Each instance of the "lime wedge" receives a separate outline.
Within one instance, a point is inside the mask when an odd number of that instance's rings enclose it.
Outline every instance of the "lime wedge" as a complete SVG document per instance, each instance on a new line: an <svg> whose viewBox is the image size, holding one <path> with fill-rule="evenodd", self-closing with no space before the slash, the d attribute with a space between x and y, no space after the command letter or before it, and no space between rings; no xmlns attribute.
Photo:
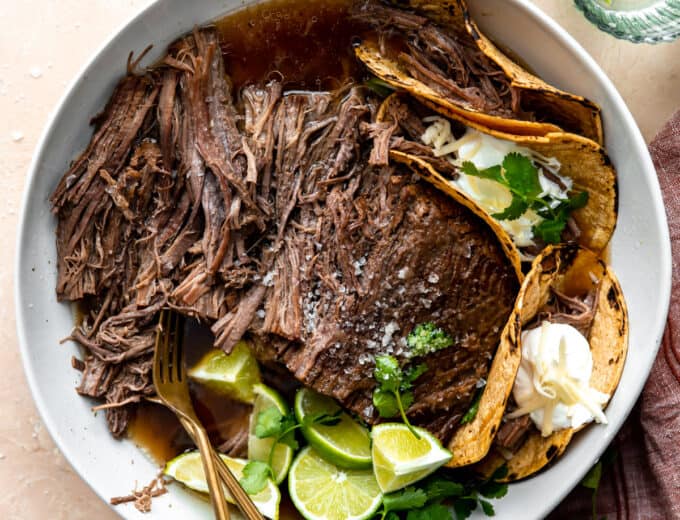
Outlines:
<svg viewBox="0 0 680 520"><path fill-rule="evenodd" d="M191 451L178 456L167 463L163 473L173 478L193 490L203 493L209 493L199 451ZM254 504L263 515L273 520L278 520L279 512L279 505L281 497L278 487L269 479L265 488L260 492L251 496ZM237 479L241 479L243 468L248 462L242 459L231 458L225 455L219 455ZM225 497L229 503L235 504L234 500L225 488Z"/></svg>
<svg viewBox="0 0 680 520"><path fill-rule="evenodd" d="M308 426L304 424L304 418L318 413L335 414L340 408L332 398L324 396L306 388L302 388L296 393L295 402L295 414L299 422L303 425L301 430L308 443L325 459L341 468L352 469L368 469L372 466L371 453L371 441L369 431L344 412L340 414L340 422L334 425L313 424Z"/></svg>
<svg viewBox="0 0 680 520"><path fill-rule="evenodd" d="M248 344L244 341L239 341L229 355L218 349L212 350L204 355L198 363L188 371L188 376L220 394L243 402L252 403L255 396L252 388L254 384L260 382L260 374L257 362L251 353Z"/></svg>
<svg viewBox="0 0 680 520"><path fill-rule="evenodd" d="M254 384L253 389L255 396L253 409L250 419L248 442L248 459L267 462L274 439L270 438L259 439L255 434L256 421L259 413L274 406L283 416L289 412L289 408L279 393L263 384ZM286 476L293 458L293 449L286 444L278 443L274 449L272 466L275 484L280 484Z"/></svg>
<svg viewBox="0 0 680 520"><path fill-rule="evenodd" d="M301 451L292 464L288 478L290 496L298 511L308 520L360 520L372 517L382 502L382 494L371 470L355 470L341 469L320 457L309 445Z"/></svg>
<svg viewBox="0 0 680 520"><path fill-rule="evenodd" d="M422 428L414 428L421 439L417 439L404 423L384 423L372 427L372 452L374 473L381 490L386 493L398 490L425 477L450 460L452 455L449 451L443 448L438 439Z"/></svg>

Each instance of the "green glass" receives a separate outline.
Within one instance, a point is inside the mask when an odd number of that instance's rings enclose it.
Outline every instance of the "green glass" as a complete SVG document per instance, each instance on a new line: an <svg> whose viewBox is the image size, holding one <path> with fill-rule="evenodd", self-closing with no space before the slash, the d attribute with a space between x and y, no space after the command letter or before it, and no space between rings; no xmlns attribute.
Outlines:
<svg viewBox="0 0 680 520"><path fill-rule="evenodd" d="M638 43L656 43L672 41L680 36L680 0L613 0L609 3L604 0L575 0L575 5L583 12L587 19L600 29L618 38L629 40Z"/></svg>

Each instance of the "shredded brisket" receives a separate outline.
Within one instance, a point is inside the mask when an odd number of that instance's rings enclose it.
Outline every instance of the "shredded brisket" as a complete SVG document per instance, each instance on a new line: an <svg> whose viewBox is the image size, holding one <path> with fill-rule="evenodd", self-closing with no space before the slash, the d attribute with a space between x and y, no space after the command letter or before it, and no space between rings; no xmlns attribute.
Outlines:
<svg viewBox="0 0 680 520"><path fill-rule="evenodd" d="M531 115L523 112L520 106L518 94L501 68L480 50L473 39L462 27L456 32L448 32L422 16L380 4L374 1L368 1L356 9L355 16L373 27L375 31L375 38L381 54L398 62L401 68L412 77L425 84L445 98L461 104L470 109L497 116L530 119Z"/></svg>
<svg viewBox="0 0 680 520"><path fill-rule="evenodd" d="M427 186L403 167L387 165L388 148L415 150L404 137L422 131L422 121L408 111L384 124L374 122L379 100L352 85L330 92L284 92L280 82L250 85L234 93L224 69L216 31L201 28L172 45L162 64L142 74L132 72L118 85L104 113L97 119L93 141L62 179L51 199L57 217L58 299L85 302L89 311L70 336L86 349L84 360L73 363L83 373L78 392L102 401L113 435L123 434L136 402L154 393L151 370L157 314L166 307L211 324L217 346L228 352L245 335L272 381L288 392L301 383L333 397L370 424L380 420L372 406L374 356L389 353L405 364L412 362L404 348L406 335L419 323L433 321L454 338L454 346L422 358L429 370L414 384L415 401L408 411L410 418L448 440L473 398L478 380L485 377L518 288L517 278L493 232L471 212ZM245 436L234 435L228 451L242 454ZM405 12L401 25L421 23L417 17ZM425 146L415 152L435 160Z"/></svg>
<svg viewBox="0 0 680 520"><path fill-rule="evenodd" d="M588 339L590 335L590 331L597 307L599 291L595 287L587 293L581 296L569 296L552 287L550 287L551 295L548 301L538 314L535 322L536 326L545 320L555 323L569 324L575 328ZM530 324L527 328L533 328Z"/></svg>

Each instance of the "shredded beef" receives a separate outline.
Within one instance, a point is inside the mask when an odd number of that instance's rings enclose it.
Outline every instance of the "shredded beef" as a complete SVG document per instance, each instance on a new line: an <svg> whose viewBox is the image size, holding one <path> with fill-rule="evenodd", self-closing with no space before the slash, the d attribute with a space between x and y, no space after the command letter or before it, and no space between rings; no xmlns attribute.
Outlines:
<svg viewBox="0 0 680 520"><path fill-rule="evenodd" d="M371 25L375 30L375 35L381 54L396 61L411 76L427 85L445 98L461 104L467 108L497 116L530 119L532 115L522 112L518 95L501 68L484 54L463 28L458 32L448 32L424 17L380 4L369 0L356 9L355 16Z"/></svg>
<svg viewBox="0 0 680 520"><path fill-rule="evenodd" d="M590 331L597 307L599 292L596 287L584 295L578 296L569 296L552 287L550 287L551 297L538 314L535 322L536 326L546 319L553 323L561 323L571 325L587 338L590 336ZM533 328L530 324L527 328Z"/></svg>
<svg viewBox="0 0 680 520"><path fill-rule="evenodd" d="M224 70L215 29L199 29L173 44L162 64L142 74L131 72L118 86L97 125L91 144L65 175L51 199L58 218L59 299L87 302L88 313L70 336L84 347L86 355L74 365L83 372L78 392L101 401L113 435L122 435L138 401L154 393L151 370L158 311L166 307L211 324L217 346L229 353L236 342L246 335L271 382L288 393L301 383L333 397L370 424L380 420L372 405L374 359L378 354L393 354L404 364L412 362L404 349L406 335L419 323L433 321L454 338L454 346L422 358L429 370L414 385L415 399L407 414L446 441L471 403L479 379L485 377L519 285L494 233L477 216L420 181L404 167L386 164L388 149L407 146L403 136L422 131L422 121L407 110L384 125L375 122L379 100L352 84L331 92L284 92L280 82L250 85L235 93ZM246 437L237 434L225 449L241 455ZM416 24L420 19L406 12L400 24Z"/></svg>
<svg viewBox="0 0 680 520"><path fill-rule="evenodd" d="M524 415L517 418L508 420L502 423L494 440L495 446L504 450L514 453L520 448L527 436L534 426L529 415Z"/></svg>

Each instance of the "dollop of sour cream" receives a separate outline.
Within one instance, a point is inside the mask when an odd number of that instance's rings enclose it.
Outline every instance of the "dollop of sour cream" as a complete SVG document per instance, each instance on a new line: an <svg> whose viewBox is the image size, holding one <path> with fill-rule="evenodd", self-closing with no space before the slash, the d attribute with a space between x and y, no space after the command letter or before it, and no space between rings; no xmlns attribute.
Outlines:
<svg viewBox="0 0 680 520"><path fill-rule="evenodd" d="M514 142L497 138L468 127L461 139L455 139L452 132L450 122L444 118L437 116L424 118L425 123L429 125L421 138L423 143L433 148L435 156L444 157L453 164L460 166L466 161L471 161L479 170L502 164L503 160L509 153L516 152L530 158L539 170L539 181L543 190L539 197L549 197L554 208L562 200L568 198L568 192L572 186L571 179L559 175L561 164L556 158L549 158L525 147L519 146ZM469 176L460 171L458 179L450 181L453 185L467 194L490 214L499 213L509 206L512 200L512 194L506 187L492 180ZM500 225L506 230L519 248L534 245L532 228L544 219L534 211L529 209L517 219L499 221ZM544 176L544 169L559 177L566 189Z"/></svg>
<svg viewBox="0 0 680 520"><path fill-rule="evenodd" d="M556 430L577 427L592 421L608 424L603 409L610 396L590 387L589 383L592 372L593 362L588 341L577 329L567 324L559 324L543 321L539 327L523 332L521 337L522 351L522 358L512 392L519 409L508 414L508 418L515 418L528 413L532 420L543 436L548 436Z"/></svg>

